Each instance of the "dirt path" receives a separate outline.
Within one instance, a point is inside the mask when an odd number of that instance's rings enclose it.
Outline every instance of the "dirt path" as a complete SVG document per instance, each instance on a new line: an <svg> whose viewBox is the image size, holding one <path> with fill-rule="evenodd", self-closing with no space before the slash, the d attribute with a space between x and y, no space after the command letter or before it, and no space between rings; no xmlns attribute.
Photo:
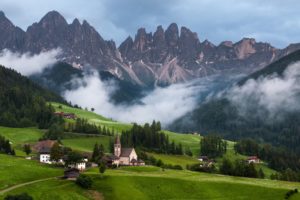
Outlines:
<svg viewBox="0 0 300 200"><path fill-rule="evenodd" d="M0 195L3 195L5 193L18 188L28 185L36 183L41 182L48 180L55 179L59 177L51 177L49 178L41 179L32 181L19 184L15 185L5 189L1 190L0 191Z"/></svg>

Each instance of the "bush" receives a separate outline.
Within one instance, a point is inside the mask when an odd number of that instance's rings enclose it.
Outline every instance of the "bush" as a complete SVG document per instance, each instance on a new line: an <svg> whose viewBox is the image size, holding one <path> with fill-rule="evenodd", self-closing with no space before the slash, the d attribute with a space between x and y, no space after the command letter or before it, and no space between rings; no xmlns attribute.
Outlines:
<svg viewBox="0 0 300 200"><path fill-rule="evenodd" d="M298 193L298 189L293 189L295 190L291 190L286 193L285 198L286 199L288 199L293 195L297 193Z"/></svg>
<svg viewBox="0 0 300 200"><path fill-rule="evenodd" d="M7 195L4 200L33 200L33 198L26 193L21 193L23 194L15 195Z"/></svg>
<svg viewBox="0 0 300 200"><path fill-rule="evenodd" d="M76 180L76 184L83 188L87 189L91 188L93 182L91 178L89 176L82 174L80 174L78 178Z"/></svg>

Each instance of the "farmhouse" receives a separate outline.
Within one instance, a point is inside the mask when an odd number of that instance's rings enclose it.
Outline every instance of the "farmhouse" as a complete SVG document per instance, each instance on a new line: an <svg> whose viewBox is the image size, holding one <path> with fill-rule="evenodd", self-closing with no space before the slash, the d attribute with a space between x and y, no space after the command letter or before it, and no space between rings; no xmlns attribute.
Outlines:
<svg viewBox="0 0 300 200"><path fill-rule="evenodd" d="M53 140L43 140L45 141L40 141L33 147L39 154L39 160L41 163L45 163L50 164L52 163L50 159L50 154L52 146L57 142Z"/></svg>
<svg viewBox="0 0 300 200"><path fill-rule="evenodd" d="M77 170L84 171L86 168L86 162L88 162L84 159L80 161L75 164L71 164L67 166L70 168L77 169Z"/></svg>
<svg viewBox="0 0 300 200"><path fill-rule="evenodd" d="M122 149L120 140L119 135L117 135L114 146L114 155L109 156L105 158L109 165L114 165L118 166L121 165L130 166L145 165L144 161L138 159L138 157L134 148L123 148Z"/></svg>
<svg viewBox="0 0 300 200"><path fill-rule="evenodd" d="M80 172L78 169L74 168L68 168L70 169L66 169L64 172L64 178L69 179L75 179L79 176Z"/></svg>
<svg viewBox="0 0 300 200"><path fill-rule="evenodd" d="M247 162L250 164L251 163L256 163L254 164L260 163L260 159L256 156L251 156L247 158Z"/></svg>
<svg viewBox="0 0 300 200"><path fill-rule="evenodd" d="M67 119L76 119L76 115L74 113L70 113L58 112L53 113L57 116L60 116Z"/></svg>
<svg viewBox="0 0 300 200"><path fill-rule="evenodd" d="M38 150L39 155L39 159L40 163L44 163L49 164L58 163L65 164L65 160L67 159L66 155L63 159L61 159L57 162L51 160L51 149L53 146L57 141L51 140L46 140L44 141L39 141L34 147L37 152ZM85 158L73 165L69 165L70 168L74 168L79 170L82 171L86 169L86 163L88 162L88 158Z"/></svg>

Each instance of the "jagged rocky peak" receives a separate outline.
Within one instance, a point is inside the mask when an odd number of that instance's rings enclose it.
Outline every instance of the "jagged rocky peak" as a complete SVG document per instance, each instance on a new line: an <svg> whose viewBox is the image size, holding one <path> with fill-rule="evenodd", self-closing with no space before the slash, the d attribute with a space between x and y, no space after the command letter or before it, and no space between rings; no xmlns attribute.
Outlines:
<svg viewBox="0 0 300 200"><path fill-rule="evenodd" d="M45 28L50 28L54 26L56 27L67 26L68 24L64 17L58 12L56 11L50 11L41 19L39 23Z"/></svg>
<svg viewBox="0 0 300 200"><path fill-rule="evenodd" d="M154 34L153 35L153 42L155 47L162 47L166 45L165 38L165 33L163 28L160 24L160 26L158 26Z"/></svg>
<svg viewBox="0 0 300 200"><path fill-rule="evenodd" d="M221 42L219 46L233 47L233 42L231 41L225 41Z"/></svg>
<svg viewBox="0 0 300 200"><path fill-rule="evenodd" d="M172 46L176 46L178 42L179 36L179 32L178 25L175 23L171 23L169 27L166 29L165 34L166 42L167 40L168 45Z"/></svg>
<svg viewBox="0 0 300 200"><path fill-rule="evenodd" d="M142 52L146 50L149 46L149 45L152 41L152 33L147 33L145 28L141 28L139 29L138 29L134 42L134 49L140 52Z"/></svg>
<svg viewBox="0 0 300 200"><path fill-rule="evenodd" d="M6 48L15 51L17 51L21 49L25 36L25 32L20 28L14 25L5 15L3 11L0 11L0 51Z"/></svg>
<svg viewBox="0 0 300 200"><path fill-rule="evenodd" d="M129 52L132 48L133 46L133 42L134 44L132 37L130 36L128 36L124 42L123 41L119 47L119 50L121 54L124 58L127 58Z"/></svg>
<svg viewBox="0 0 300 200"><path fill-rule="evenodd" d="M5 14L1 9L0 11L0 19L4 17L6 18Z"/></svg>
<svg viewBox="0 0 300 200"><path fill-rule="evenodd" d="M75 18L72 23L73 26L77 27L81 27L81 23L80 22L77 18Z"/></svg>
<svg viewBox="0 0 300 200"><path fill-rule="evenodd" d="M189 42L194 42L199 44L200 43L197 33L193 32L189 29L183 26L182 28L181 26L180 40L187 40Z"/></svg>
<svg viewBox="0 0 300 200"><path fill-rule="evenodd" d="M251 38L243 38L243 39L236 43L234 46L237 56L238 59L243 59L250 56L252 54L256 52L256 48L254 46L256 43L255 39Z"/></svg>
<svg viewBox="0 0 300 200"><path fill-rule="evenodd" d="M0 22L1 28L0 26L1 31L3 28L3 30L9 27L15 27L11 21L6 17L4 12L2 11L0 11Z"/></svg>
<svg viewBox="0 0 300 200"><path fill-rule="evenodd" d="M202 46L214 48L215 46L213 43L206 39L201 43L202 45Z"/></svg>

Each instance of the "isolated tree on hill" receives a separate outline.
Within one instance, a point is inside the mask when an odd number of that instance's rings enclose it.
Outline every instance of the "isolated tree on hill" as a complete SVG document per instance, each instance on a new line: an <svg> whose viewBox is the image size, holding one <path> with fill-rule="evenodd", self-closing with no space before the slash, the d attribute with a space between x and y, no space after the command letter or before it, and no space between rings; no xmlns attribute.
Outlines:
<svg viewBox="0 0 300 200"><path fill-rule="evenodd" d="M102 175L103 177L103 175L106 170L106 166L102 161L99 166L99 171Z"/></svg>
<svg viewBox="0 0 300 200"><path fill-rule="evenodd" d="M94 112L96 110L93 108L91 108L91 111Z"/></svg>
<svg viewBox="0 0 300 200"><path fill-rule="evenodd" d="M82 161L83 158L82 155L77 152L73 151L70 151L67 155L67 159L65 165L66 163L66 166L75 164L81 161Z"/></svg>
<svg viewBox="0 0 300 200"><path fill-rule="evenodd" d="M23 148L23 149L27 156L32 152L30 144L25 144Z"/></svg>
<svg viewBox="0 0 300 200"><path fill-rule="evenodd" d="M52 125L51 126L47 132L45 133L44 138L45 139L58 140L62 138L64 132L62 126L60 124L56 123Z"/></svg>
<svg viewBox="0 0 300 200"><path fill-rule="evenodd" d="M97 142L94 146L92 157L92 161L97 162L99 162L102 158L104 155L104 147L101 143L99 146Z"/></svg>
<svg viewBox="0 0 300 200"><path fill-rule="evenodd" d="M220 172L223 174L228 175L232 175L232 174L234 170L234 168L232 162L228 159L224 158L220 167Z"/></svg>
<svg viewBox="0 0 300 200"><path fill-rule="evenodd" d="M8 195L3 199L6 200L33 200L33 198L26 193L21 193L23 194L13 195Z"/></svg>
<svg viewBox="0 0 300 200"><path fill-rule="evenodd" d="M255 170L255 166L254 163L251 163L248 165L247 166L245 174L246 172L245 176L247 177L251 177L254 178L258 177L258 174L256 168Z"/></svg>
<svg viewBox="0 0 300 200"><path fill-rule="evenodd" d="M185 154L189 156L193 156L193 154L190 148L188 146L185 151Z"/></svg>
<svg viewBox="0 0 300 200"><path fill-rule="evenodd" d="M258 177L264 179L265 177L265 175L261 167L258 172Z"/></svg>
<svg viewBox="0 0 300 200"><path fill-rule="evenodd" d="M55 143L52 147L50 152L50 156L51 160L53 160L57 162L61 159L62 159L63 155L63 151L62 147L58 144L60 143Z"/></svg>
<svg viewBox="0 0 300 200"><path fill-rule="evenodd" d="M83 188L87 189L91 188L93 182L91 178L88 176L84 174L80 174L78 178L76 180L76 184Z"/></svg>

